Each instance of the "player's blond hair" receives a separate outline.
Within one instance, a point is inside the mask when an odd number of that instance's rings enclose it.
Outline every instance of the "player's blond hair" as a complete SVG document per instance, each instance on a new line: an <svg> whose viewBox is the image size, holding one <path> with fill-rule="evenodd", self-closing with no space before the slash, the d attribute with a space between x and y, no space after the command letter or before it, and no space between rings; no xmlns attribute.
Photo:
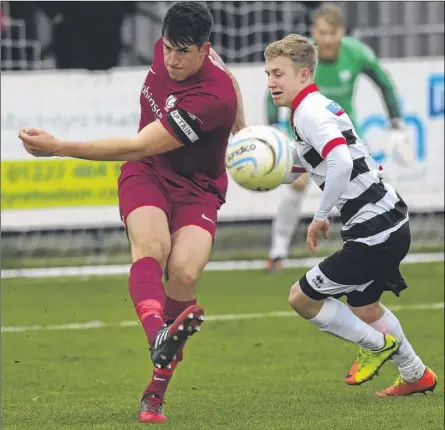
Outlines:
<svg viewBox="0 0 445 430"><path fill-rule="evenodd" d="M281 56L289 58L297 67L304 67L308 68L312 75L314 73L317 65L317 49L306 37L296 34L291 34L282 39L269 44L265 50L264 55L265 59L268 60Z"/></svg>
<svg viewBox="0 0 445 430"><path fill-rule="evenodd" d="M315 23L317 19L321 18L325 20L329 24L336 28L341 26L345 26L344 18L343 15L342 10L338 5L331 3L324 3L318 8L314 12L312 16L312 22Z"/></svg>

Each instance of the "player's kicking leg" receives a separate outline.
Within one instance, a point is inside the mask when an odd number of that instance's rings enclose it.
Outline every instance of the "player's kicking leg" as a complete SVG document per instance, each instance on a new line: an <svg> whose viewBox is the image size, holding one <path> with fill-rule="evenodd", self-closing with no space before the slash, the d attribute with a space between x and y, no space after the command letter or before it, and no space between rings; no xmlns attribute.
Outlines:
<svg viewBox="0 0 445 430"><path fill-rule="evenodd" d="M283 260L287 258L291 241L298 226L301 216L301 208L308 182L308 175L304 174L296 181L292 184L286 187L285 193L282 198L275 217L272 223L271 236L271 247L269 253L269 258L266 263L266 272L274 272L280 270L283 266Z"/></svg>
<svg viewBox="0 0 445 430"><path fill-rule="evenodd" d="M161 183L162 179L153 174L148 167L141 163L126 163L122 168L122 172L119 182L119 202L121 214L125 223L130 244L133 262L129 279L129 291L142 327L147 337L155 370L159 372L158 379L166 379L175 366L175 357L180 351L185 340L199 329L203 316L203 309L195 305L184 307L166 326L164 321L165 294L162 278L172 247L169 220L171 216L171 203L168 199ZM162 399L146 389L141 402L140 422L162 422L167 420L162 413Z"/></svg>
<svg viewBox="0 0 445 430"><path fill-rule="evenodd" d="M191 307L196 305L196 283L209 258L216 229L216 207L208 204L203 204L200 199L196 201L190 201L188 205L174 212L171 223L172 237L172 249L167 266L167 279L165 284L166 298L164 309L164 320L169 321L178 320L178 316ZM144 422L157 422L168 420L162 412L162 404L171 379L183 357L183 351L186 341L185 339L176 353L175 359L167 369L154 369L152 378L144 393L144 397L141 408L145 411L141 414Z"/></svg>
<svg viewBox="0 0 445 430"><path fill-rule="evenodd" d="M416 353L404 333L398 318L388 309L379 302L365 306L353 306L349 305L350 309L361 319L377 330L382 333L389 333L398 339L400 345L398 353L393 356L392 360L398 368L400 374L393 385L375 394L380 397L393 396L406 396L417 393L424 393L427 391L433 391L437 384L437 378L433 371L425 365L421 359ZM357 368L357 362L355 360L345 379L346 384L355 385L355 376Z"/></svg>
<svg viewBox="0 0 445 430"><path fill-rule="evenodd" d="M146 334L151 350L151 356L154 366L158 368L166 368L175 358L176 353L187 338L198 330L203 320L204 309L195 305L187 307L169 324L164 323L164 316L165 293L162 279L163 271L170 254L171 244L169 227L166 213L158 207L152 206L143 206L135 209L126 217L126 226L131 248L133 263L130 273L129 284L129 290L139 318Z"/></svg>
<svg viewBox="0 0 445 430"><path fill-rule="evenodd" d="M157 387L166 383L170 378L176 366L176 359L188 337L199 331L202 322L204 318L204 310L195 304L184 307L178 315L166 324L164 318L165 294L162 283L163 267L170 251L166 238L170 239L169 228L161 221L164 216L167 224L165 213L156 207L141 207L131 212L127 219L127 229L132 249L132 254L135 261L131 269L129 289L139 318L146 334L151 348L151 356L155 368L152 381L144 392L140 407L139 420L143 422L163 422L167 419L162 412L163 393ZM161 239L148 238L149 229L146 220L150 220L150 226L156 226L156 234L164 233L165 241L165 248L160 246ZM160 253L160 249L164 249L164 253Z"/></svg>

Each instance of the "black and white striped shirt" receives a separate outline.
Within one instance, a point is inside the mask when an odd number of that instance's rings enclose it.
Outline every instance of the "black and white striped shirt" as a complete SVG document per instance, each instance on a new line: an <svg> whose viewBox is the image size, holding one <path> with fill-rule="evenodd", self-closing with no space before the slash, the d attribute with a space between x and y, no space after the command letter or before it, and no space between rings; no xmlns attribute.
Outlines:
<svg viewBox="0 0 445 430"><path fill-rule="evenodd" d="M313 83L302 90L293 101L291 117L295 136L295 150L294 171L306 170L323 192L315 219L321 219L327 216L335 205L340 212L342 225L341 237L345 241L357 241L371 246L384 242L390 234L408 221L408 207L391 185L381 180L379 173L379 167L369 153L368 147L358 136L349 117L339 105L321 94ZM350 167L342 170L348 175L342 179L334 175L342 169L335 169L336 164ZM317 218L317 213L322 214L321 218Z"/></svg>

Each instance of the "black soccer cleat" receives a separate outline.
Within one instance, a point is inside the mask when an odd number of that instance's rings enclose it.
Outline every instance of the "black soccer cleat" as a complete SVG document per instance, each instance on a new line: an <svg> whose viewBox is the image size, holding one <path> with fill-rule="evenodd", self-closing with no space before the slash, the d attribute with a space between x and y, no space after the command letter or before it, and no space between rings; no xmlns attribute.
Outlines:
<svg viewBox="0 0 445 430"><path fill-rule="evenodd" d="M178 350L188 338L200 330L201 325L204 320L204 308L193 304L183 311L172 323L164 325L157 333L151 348L151 358L153 363L156 368L169 368L171 362L176 359L176 354Z"/></svg>

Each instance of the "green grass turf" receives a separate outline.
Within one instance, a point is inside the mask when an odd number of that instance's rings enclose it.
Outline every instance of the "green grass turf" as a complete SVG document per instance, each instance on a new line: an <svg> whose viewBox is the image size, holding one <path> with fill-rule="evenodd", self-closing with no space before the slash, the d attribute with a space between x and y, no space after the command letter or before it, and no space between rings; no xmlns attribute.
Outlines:
<svg viewBox="0 0 445 430"><path fill-rule="evenodd" d="M185 359L173 379L166 400L165 411L170 420L163 429L225 429L234 430L253 429L443 429L444 397L444 330L443 309L427 310L401 310L397 312L406 334L419 354L438 373L439 383L434 395L379 399L373 396L374 392L392 383L398 373L390 362L383 367L378 378L360 387L348 387L343 382L343 377L355 356L355 346L320 332L309 323L297 317L283 317L225 321L208 321L186 349ZM139 327L115 327L65 331L40 331L2 334L2 429L34 429L136 429L145 427L135 420L140 396L151 374L151 366L143 332ZM80 323L97 320L112 324L135 319L125 277L93 277L89 278L17 279L2 280L2 326ZM289 286L303 274L303 270L288 270L269 276L259 271L204 273L199 286L199 298L208 315L288 311L287 298ZM410 286L400 299L388 294L384 302L390 305L409 305L444 302L443 263L404 265L403 272Z"/></svg>

